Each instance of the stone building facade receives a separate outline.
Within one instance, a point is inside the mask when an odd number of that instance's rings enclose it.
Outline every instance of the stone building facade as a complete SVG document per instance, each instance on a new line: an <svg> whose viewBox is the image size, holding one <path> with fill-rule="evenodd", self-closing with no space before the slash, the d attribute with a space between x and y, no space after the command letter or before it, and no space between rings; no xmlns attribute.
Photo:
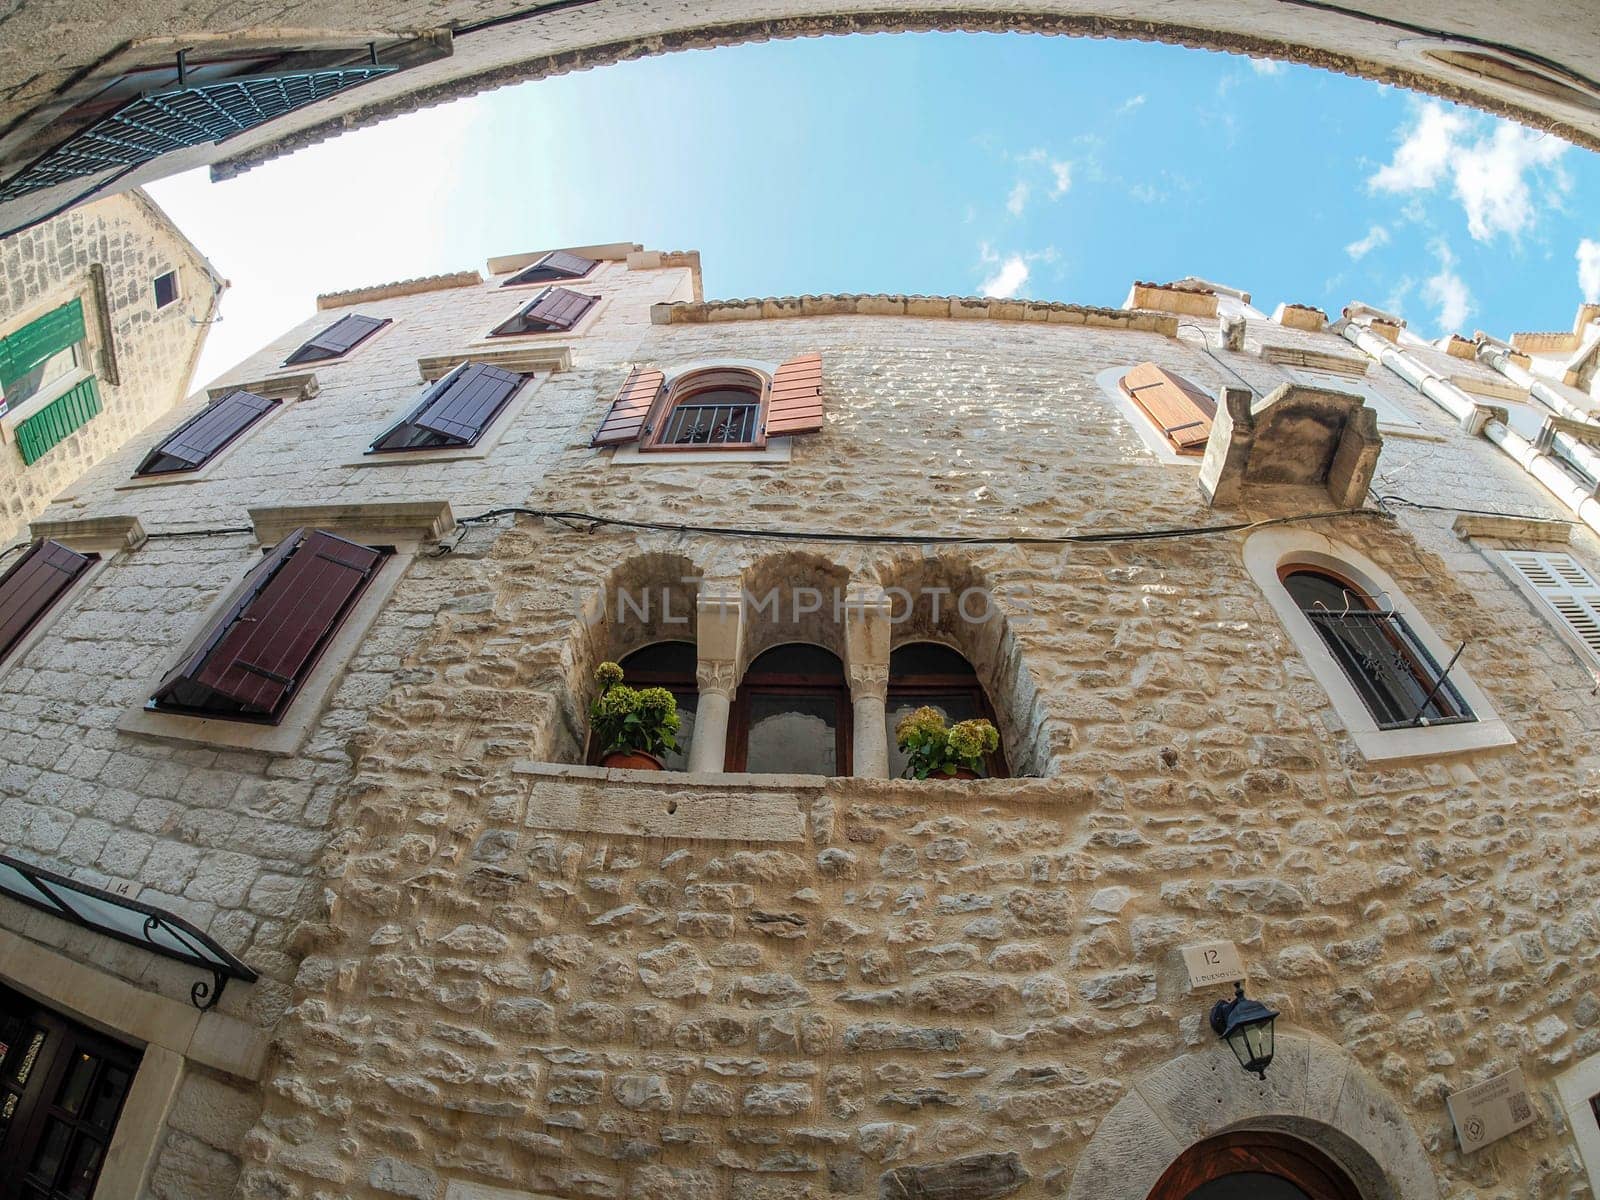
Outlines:
<svg viewBox="0 0 1600 1200"><path fill-rule="evenodd" d="M1124 309L956 297L838 296L705 302L696 257L621 244L565 251L583 270L553 283L541 253L491 261L488 270L322 297L318 312L90 472L33 530L103 556L0 667L0 853L171 918L250 968L229 979L0 897L0 982L23 1002L122 1047L134 1074L99 1174L99 1196L517 1200L745 1200L1179 1196L1221 1147L1323 1175L1320 1196L1582 1197L1599 1165L1600 932L1591 862L1596 666L1581 610L1600 568L1586 479L1592 312L1573 333L1425 342L1394 316L1355 304L1336 320L1199 281L1136 285ZM269 724L151 708L244 580L278 559L300 527L384 551ZM687 649L694 720L686 773L592 766L586 716L596 665L670 644ZM888 719L911 693L900 652L927 646L967 667L1002 736L1002 756L973 781L891 779ZM1277 1009L1275 1057L1260 1078L1244 1072L1206 1020L1227 983L1191 987L1183 950L1220 942L1236 948L1249 995ZM738 373L795 432L742 448L657 449L696 379L736 392ZM238 390L271 402L213 456L187 472L130 478ZM833 670L760 693L831 699L757 746L759 664L795 645ZM1143 365L1181 378L1215 404L1200 441L1121 385ZM1402 656L1339 659L1319 630L1356 611L1404 633ZM1421 721L1377 719L1363 670L1428 681ZM468 371L516 379L488 422L443 404ZM1285 581L1297 571L1330 572L1352 592L1345 612L1300 607ZM787 384L820 355L821 422ZM1514 1129L1470 1152L1457 1131L1486 1116ZM1465 1110L1465 1091L1500 1086L1499 1109ZM637 395L665 397L630 427Z"/></svg>
<svg viewBox="0 0 1600 1200"><path fill-rule="evenodd" d="M80 314L68 330L46 343L30 341L27 361L5 350L0 376L0 545L11 543L43 509L88 470L182 401L224 284L207 261L143 192L135 190L64 214L0 244L0 336L9 348L66 309ZM156 279L169 278L173 290L157 295ZM82 401L61 403L59 397L75 389ZM39 415L53 404L57 412Z"/></svg>

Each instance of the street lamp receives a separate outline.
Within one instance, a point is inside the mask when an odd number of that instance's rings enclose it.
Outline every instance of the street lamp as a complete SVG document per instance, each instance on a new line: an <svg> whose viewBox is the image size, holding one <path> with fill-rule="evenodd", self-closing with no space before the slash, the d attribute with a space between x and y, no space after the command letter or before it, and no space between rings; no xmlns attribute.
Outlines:
<svg viewBox="0 0 1600 1200"><path fill-rule="evenodd" d="M1274 1056L1274 1021L1279 1014L1260 1002L1245 996L1241 981L1235 981L1235 997L1217 1002L1210 1013L1210 1024L1216 1034L1227 1042L1245 1071L1255 1073L1264 1080L1265 1071Z"/></svg>

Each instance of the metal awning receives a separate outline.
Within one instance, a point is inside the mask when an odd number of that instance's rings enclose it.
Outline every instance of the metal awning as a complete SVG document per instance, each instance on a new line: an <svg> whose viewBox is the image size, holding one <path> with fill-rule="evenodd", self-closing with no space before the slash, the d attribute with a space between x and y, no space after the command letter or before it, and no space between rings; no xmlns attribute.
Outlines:
<svg viewBox="0 0 1600 1200"><path fill-rule="evenodd" d="M191 1000L202 1012L213 1007L219 1000L228 979L255 982L257 973L207 935L175 914L102 890L0 853L0 893L98 933L212 973L212 984L200 979L190 989Z"/></svg>

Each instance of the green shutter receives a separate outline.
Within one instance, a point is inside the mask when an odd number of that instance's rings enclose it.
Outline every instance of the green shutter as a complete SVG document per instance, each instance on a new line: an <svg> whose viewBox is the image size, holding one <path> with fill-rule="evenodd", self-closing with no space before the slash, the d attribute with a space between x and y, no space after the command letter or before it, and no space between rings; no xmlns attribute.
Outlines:
<svg viewBox="0 0 1600 1200"><path fill-rule="evenodd" d="M52 448L101 412L101 405L95 378L89 377L17 425L15 433L18 448L25 463L31 465Z"/></svg>
<svg viewBox="0 0 1600 1200"><path fill-rule="evenodd" d="M86 334L82 301L75 299L27 325L0 341L0 387L7 386L25 375L42 361L84 339Z"/></svg>

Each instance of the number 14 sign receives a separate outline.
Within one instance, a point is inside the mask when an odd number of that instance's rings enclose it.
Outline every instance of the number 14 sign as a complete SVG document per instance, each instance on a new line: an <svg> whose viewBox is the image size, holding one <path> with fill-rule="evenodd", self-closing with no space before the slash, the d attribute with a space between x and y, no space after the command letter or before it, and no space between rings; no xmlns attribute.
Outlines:
<svg viewBox="0 0 1600 1200"><path fill-rule="evenodd" d="M1191 990L1206 988L1246 978L1238 951L1232 942L1219 941L1182 947L1181 951L1188 975Z"/></svg>

